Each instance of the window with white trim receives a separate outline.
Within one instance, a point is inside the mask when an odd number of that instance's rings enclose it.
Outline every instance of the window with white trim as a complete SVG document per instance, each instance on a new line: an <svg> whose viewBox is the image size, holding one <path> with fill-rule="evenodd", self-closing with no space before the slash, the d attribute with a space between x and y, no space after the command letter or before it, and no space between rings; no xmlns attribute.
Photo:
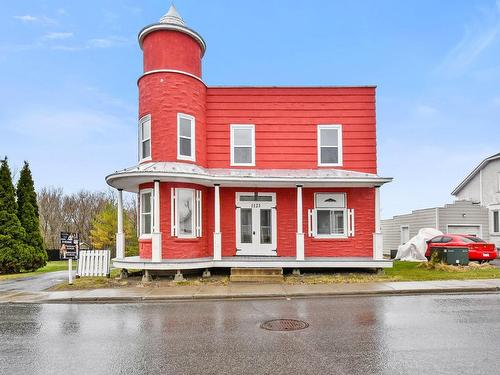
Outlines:
<svg viewBox="0 0 500 375"><path fill-rule="evenodd" d="M171 188L171 234L173 237L186 238L202 237L202 193L200 190L180 188Z"/></svg>
<svg viewBox="0 0 500 375"><path fill-rule="evenodd" d="M319 238L344 238L354 236L354 209L347 209L345 193L315 193L315 208L308 210L308 218L309 236Z"/></svg>
<svg viewBox="0 0 500 375"><path fill-rule="evenodd" d="M342 125L318 125L317 133L318 159L318 166L341 166L343 161L342 158Z"/></svg>
<svg viewBox="0 0 500 375"><path fill-rule="evenodd" d="M177 158L181 160L186 160L195 161L195 118L192 116L186 114L178 113L177 118L177 133L178 137L177 148Z"/></svg>
<svg viewBox="0 0 500 375"><path fill-rule="evenodd" d="M238 125L240 124L232 124L230 128L231 150L231 166L255 166L255 126L252 124Z"/></svg>
<svg viewBox="0 0 500 375"><path fill-rule="evenodd" d="M498 210L494 211L492 211L492 232L495 233L500 233L500 211Z"/></svg>
<svg viewBox="0 0 500 375"><path fill-rule="evenodd" d="M142 160L151 160L151 115L148 114L142 117L139 121L139 158L142 162Z"/></svg>
<svg viewBox="0 0 500 375"><path fill-rule="evenodd" d="M150 235L152 232L153 210L153 189L144 189L146 190L141 190L140 195L140 235Z"/></svg>

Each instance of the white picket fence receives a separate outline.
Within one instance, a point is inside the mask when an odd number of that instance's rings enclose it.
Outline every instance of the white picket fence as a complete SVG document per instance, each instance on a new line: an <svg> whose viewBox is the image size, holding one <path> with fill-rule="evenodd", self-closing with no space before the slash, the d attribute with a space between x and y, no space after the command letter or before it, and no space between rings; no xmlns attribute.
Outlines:
<svg viewBox="0 0 500 375"><path fill-rule="evenodd" d="M110 250L81 250L79 252L77 270L77 277L94 276L109 276L110 272Z"/></svg>

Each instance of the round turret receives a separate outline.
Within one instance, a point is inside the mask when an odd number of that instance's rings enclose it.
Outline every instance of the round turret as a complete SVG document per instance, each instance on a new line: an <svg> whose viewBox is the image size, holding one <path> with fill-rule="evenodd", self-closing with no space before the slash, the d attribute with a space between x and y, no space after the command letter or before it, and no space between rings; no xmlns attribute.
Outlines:
<svg viewBox="0 0 500 375"><path fill-rule="evenodd" d="M158 23L147 26L141 30L138 37L140 46L143 50L144 58L144 72L165 69L177 70L192 74L201 79L201 60L206 49L206 45L202 37L195 31L187 27L175 7L172 4L167 13L162 17Z"/></svg>
<svg viewBox="0 0 500 375"><path fill-rule="evenodd" d="M143 52L144 60L144 73L138 81L139 91L139 116L150 118L151 144L150 157L146 158L139 157L140 162L161 161L192 163L202 166L206 166L205 138L206 133L205 124L206 87L201 78L201 61L206 48L205 43L199 34L186 26L184 21L172 4L166 15L161 18L159 22L146 27L140 31L138 39ZM192 133L189 140L179 134L183 132ZM187 156L186 147L191 147L192 155ZM191 131L186 130L189 120L192 125Z"/></svg>

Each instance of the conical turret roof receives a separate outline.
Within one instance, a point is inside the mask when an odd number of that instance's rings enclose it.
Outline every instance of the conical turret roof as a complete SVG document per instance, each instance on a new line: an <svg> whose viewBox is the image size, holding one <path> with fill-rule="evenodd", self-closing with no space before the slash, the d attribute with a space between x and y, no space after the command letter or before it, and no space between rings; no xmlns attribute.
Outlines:
<svg viewBox="0 0 500 375"><path fill-rule="evenodd" d="M206 44L202 37L195 31L186 26L186 24L173 4L172 4L165 15L161 17L158 23L152 24L145 27L140 31L138 36L139 44L142 49L142 44L145 37L150 33L159 30L174 30L188 35L195 39L199 44L202 50L202 56L206 49Z"/></svg>
<svg viewBox="0 0 500 375"><path fill-rule="evenodd" d="M164 16L160 18L159 22L161 23L170 24L175 24L179 25L186 26L184 21L177 10L173 4L172 4L167 12Z"/></svg>

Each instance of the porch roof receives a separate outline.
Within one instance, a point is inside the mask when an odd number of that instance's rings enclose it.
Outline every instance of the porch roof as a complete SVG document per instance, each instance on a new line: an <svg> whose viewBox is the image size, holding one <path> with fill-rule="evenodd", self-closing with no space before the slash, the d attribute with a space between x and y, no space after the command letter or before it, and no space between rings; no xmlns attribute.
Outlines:
<svg viewBox="0 0 500 375"><path fill-rule="evenodd" d="M287 187L294 187L299 184L305 187L373 187L392 181L392 178L381 177L375 174L365 173L347 170L335 169L238 169L204 168L193 164L173 162L147 162L121 170L107 176L106 181L111 187L137 193L139 184L150 182L157 180L161 181L194 183L207 186L218 184L222 186Z"/></svg>

